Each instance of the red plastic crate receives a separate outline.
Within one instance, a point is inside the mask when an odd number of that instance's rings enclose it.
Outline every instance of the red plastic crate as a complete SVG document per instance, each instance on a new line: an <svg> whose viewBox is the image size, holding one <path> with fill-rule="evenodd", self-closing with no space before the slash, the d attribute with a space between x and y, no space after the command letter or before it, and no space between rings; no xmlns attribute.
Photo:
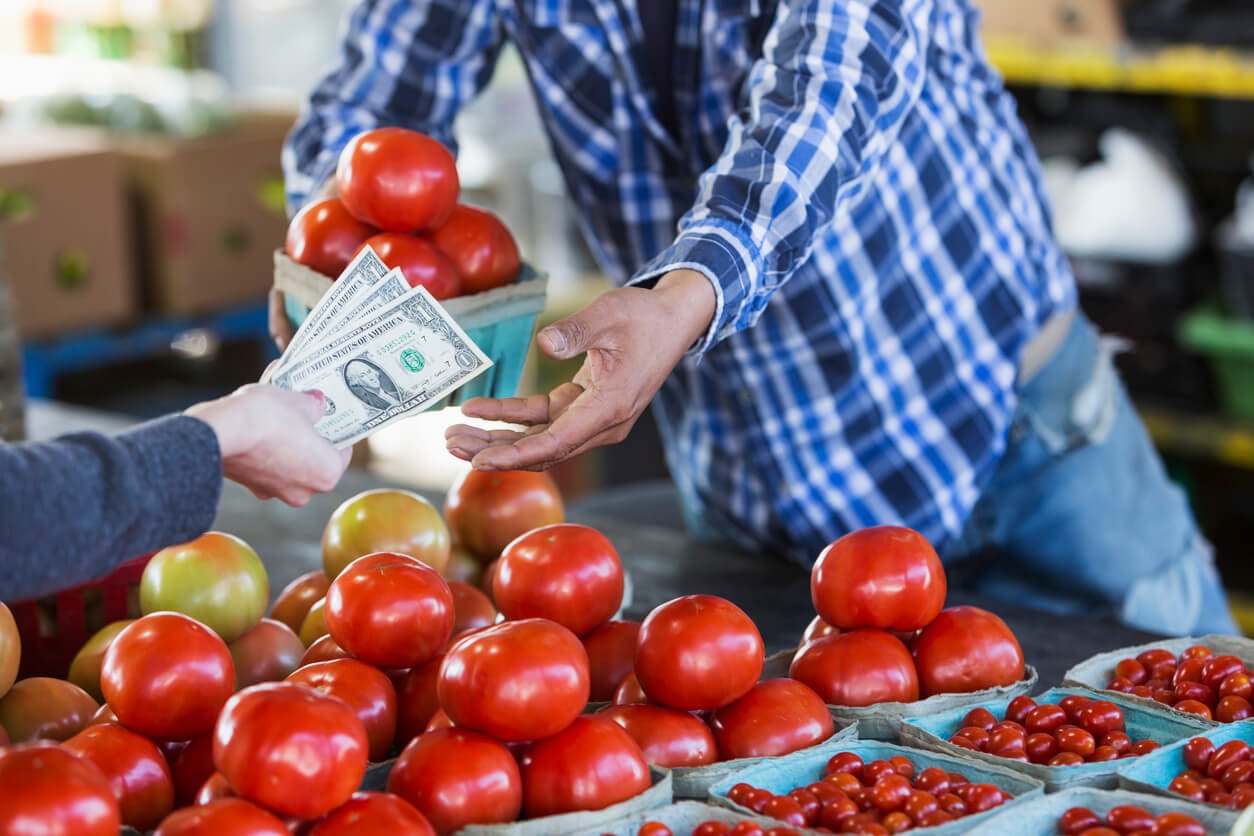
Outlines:
<svg viewBox="0 0 1254 836"><path fill-rule="evenodd" d="M131 606L130 596L138 587L144 569L151 558L151 553L124 563L104 578L61 591L45 598L9 603L22 643L19 677L46 676L64 678L75 655L92 635L102 627L115 621L139 616L137 605ZM41 607L46 614L41 625ZM98 606L96 613L88 610Z"/></svg>

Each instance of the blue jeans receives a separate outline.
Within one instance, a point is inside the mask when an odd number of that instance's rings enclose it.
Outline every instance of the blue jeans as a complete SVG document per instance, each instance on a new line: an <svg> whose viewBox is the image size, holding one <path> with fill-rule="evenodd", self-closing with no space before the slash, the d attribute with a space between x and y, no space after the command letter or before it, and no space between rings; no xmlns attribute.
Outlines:
<svg viewBox="0 0 1254 836"><path fill-rule="evenodd" d="M1110 353L1089 321L1079 314L1055 355L1023 387L1006 452L967 523L959 545L945 560L957 584L992 597L1003 597L1057 613L1108 615L1140 629L1175 635L1236 632L1208 544L1199 530L1183 493L1169 478L1115 371Z"/></svg>

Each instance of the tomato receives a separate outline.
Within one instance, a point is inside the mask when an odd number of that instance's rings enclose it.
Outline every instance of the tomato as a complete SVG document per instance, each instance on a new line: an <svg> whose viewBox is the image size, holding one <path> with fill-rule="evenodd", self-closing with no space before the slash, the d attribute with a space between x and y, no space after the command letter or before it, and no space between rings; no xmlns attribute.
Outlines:
<svg viewBox="0 0 1254 836"><path fill-rule="evenodd" d="M1120 731L1111 731L1099 738L1099 746L1108 746L1120 754L1129 751L1132 744L1130 737L1124 732Z"/></svg>
<svg viewBox="0 0 1254 836"><path fill-rule="evenodd" d="M521 535L538 528L564 522L565 518L561 495L551 477L547 473L523 471L494 472L470 470L458 479L449 490L445 503L445 514L456 541L486 563L496 559L508 544Z"/></svg>
<svg viewBox="0 0 1254 836"><path fill-rule="evenodd" d="M342 503L331 516L324 530L322 542L323 563L326 576L333 579L352 561L364 555L380 552L398 552L412 557L426 564L438 572L443 572L448 561L450 550L449 531L437 509L424 498L412 492L393 489L378 489L361 493Z"/></svg>
<svg viewBox="0 0 1254 836"><path fill-rule="evenodd" d="M626 730L639 746L647 762L666 768L703 766L719 760L719 751L714 735L701 719L689 713L648 705L610 706L596 715L612 720Z"/></svg>
<svg viewBox="0 0 1254 836"><path fill-rule="evenodd" d="M296 633L283 623L263 618L256 626L228 646L234 665L237 690L260 682L281 680L297 668L306 649Z"/></svg>
<svg viewBox="0 0 1254 836"><path fill-rule="evenodd" d="M1176 687L1175 692L1178 701L1191 700L1202 703L1208 706L1213 706L1215 702L1214 691L1204 684L1199 682L1182 682Z"/></svg>
<svg viewBox="0 0 1254 836"><path fill-rule="evenodd" d="M457 580L474 586L478 589L482 578L483 568L478 559L464 547L454 542L451 548L449 560L443 572L444 577L451 582Z"/></svg>
<svg viewBox="0 0 1254 836"><path fill-rule="evenodd" d="M1180 655L1180 661L1195 660L1204 661L1212 657L1214 653L1208 648L1201 645L1193 645L1183 651Z"/></svg>
<svg viewBox="0 0 1254 836"><path fill-rule="evenodd" d="M1184 813L1172 811L1162 814L1155 820L1152 830L1155 836L1205 836L1205 828L1198 820Z"/></svg>
<svg viewBox="0 0 1254 836"><path fill-rule="evenodd" d="M639 747L625 730L610 720L600 716L579 716L562 732L532 745L522 759L523 807L528 818L585 810L598 810L638 795L650 787L651 779L648 767Z"/></svg>
<svg viewBox="0 0 1254 836"><path fill-rule="evenodd" d="M1139 756L1147 754L1159 748L1160 744L1154 740L1146 739L1132 744L1128 751L1129 756Z"/></svg>
<svg viewBox="0 0 1254 836"><path fill-rule="evenodd" d="M799 804L793 799L786 796L775 796L767 801L762 811L762 815L796 826L805 826L805 816Z"/></svg>
<svg viewBox="0 0 1254 836"><path fill-rule="evenodd" d="M203 785L215 772L213 761L213 734L209 733L193 739L174 757L170 765L175 791L175 807L183 807L192 804Z"/></svg>
<svg viewBox="0 0 1254 836"><path fill-rule="evenodd" d="M56 744L41 741L11 746L0 751L0 832L17 836L117 836L121 823L119 808L107 780L92 763L80 755Z"/></svg>
<svg viewBox="0 0 1254 836"><path fill-rule="evenodd" d="M1079 712L1092 701L1091 698L1081 695L1068 695L1060 700L1058 704L1065 712L1069 723L1075 724L1079 724Z"/></svg>
<svg viewBox="0 0 1254 836"><path fill-rule="evenodd" d="M255 626L264 614L269 596L268 579L264 567L255 551L238 537L220 532L209 532L188 543L163 549L154 555L144 569L140 587L140 604L143 614L170 611L188 615L213 630L226 642L233 641Z"/></svg>
<svg viewBox="0 0 1254 836"><path fill-rule="evenodd" d="M455 620L453 630L453 636L466 630L489 626L495 622L497 611L491 599L484 593L475 587L465 582L451 580L447 582L454 599Z"/></svg>
<svg viewBox="0 0 1254 836"><path fill-rule="evenodd" d="M1122 711L1113 703L1103 700L1098 700L1090 703L1080 710L1079 715L1080 725L1097 737L1116 731L1122 731L1124 727L1124 720Z"/></svg>
<svg viewBox="0 0 1254 836"><path fill-rule="evenodd" d="M811 688L801 682L783 677L761 681L741 698L715 712L710 721L722 761L740 758L780 756L812 746L829 738L835 731L831 715L823 701Z"/></svg>
<svg viewBox="0 0 1254 836"><path fill-rule="evenodd" d="M214 732L213 762L238 794L282 815L313 818L335 809L352 795L364 777L368 754L368 740L364 727L352 709L341 700L323 696L302 685L287 682L258 684L239 692L224 706Z"/></svg>
<svg viewBox="0 0 1254 836"><path fill-rule="evenodd" d="M871 627L907 632L922 628L934 619L943 607L946 593L946 579L941 563L930 543L915 531L897 526L876 526L847 534L829 545L818 557L811 572L811 594L815 609L825 622L840 629Z"/></svg>
<svg viewBox="0 0 1254 836"><path fill-rule="evenodd" d="M1206 772L1207 776L1214 778L1223 774L1232 765L1238 762L1249 761L1254 753L1249 744L1239 740L1231 740L1217 747L1208 762Z"/></svg>
<svg viewBox="0 0 1254 836"><path fill-rule="evenodd" d="M945 609L915 638L913 652L923 696L929 696L940 693L967 692L1014 684L1024 678L1024 658L1018 641L1004 621L994 614L976 607L961 606Z"/></svg>
<svg viewBox="0 0 1254 836"><path fill-rule="evenodd" d="M375 234L376 229L352 216L337 197L332 197L304 206L293 218L286 233L285 252L295 261L327 277L336 278L346 269L363 242Z"/></svg>
<svg viewBox="0 0 1254 836"><path fill-rule="evenodd" d="M727 705L747 693L761 676L764 659L764 645L758 629L744 612L727 600L711 595L690 595L675 599L654 609L642 623L633 668L641 686L652 702L681 710L711 710Z"/></svg>
<svg viewBox="0 0 1254 836"><path fill-rule="evenodd" d="M496 571L499 565L499 557L485 565L483 571L480 581L480 588L491 598L493 594L493 587Z"/></svg>
<svg viewBox="0 0 1254 836"><path fill-rule="evenodd" d="M640 827L635 836L674 836L673 832L668 826L661 822L655 821L646 821Z"/></svg>
<svg viewBox="0 0 1254 836"><path fill-rule="evenodd" d="M1254 761L1240 761L1227 767L1219 778L1225 789L1231 792L1241 783L1254 783Z"/></svg>
<svg viewBox="0 0 1254 836"><path fill-rule="evenodd" d="M1064 710L1056 704L1044 704L1034 707L1026 716L1023 724L1029 733L1042 732L1051 733L1067 722L1067 716ZM1094 734L1098 734L1100 730L1089 728Z"/></svg>
<svg viewBox="0 0 1254 836"><path fill-rule="evenodd" d="M995 729L990 735L986 748L988 753L1002 757L1011 758L1018 758L1026 755L1026 735L1021 727Z"/></svg>
<svg viewBox="0 0 1254 836"><path fill-rule="evenodd" d="M443 654L422 665L409 670L397 692L398 704L396 741L401 747L423 732L440 707L437 690L438 676L444 658Z"/></svg>
<svg viewBox="0 0 1254 836"><path fill-rule="evenodd" d="M1235 722L1247 719L1254 715L1254 708L1248 700L1238 696L1226 696L1219 701L1216 707L1214 716L1219 722L1226 723Z"/></svg>
<svg viewBox="0 0 1254 836"><path fill-rule="evenodd" d="M357 134L341 151L336 172L336 185L342 203L355 218L381 229L399 232L409 232L437 228L448 219L457 202L459 182L453 155L438 141L418 132L397 127L383 127Z"/></svg>
<svg viewBox="0 0 1254 836"><path fill-rule="evenodd" d="M582 636L610 619L621 606L624 588L623 570L617 552L607 538L595 529L581 525L562 523L534 530L512 541L503 551L493 582L493 599L506 619L547 618Z"/></svg>
<svg viewBox="0 0 1254 836"><path fill-rule="evenodd" d="M325 605L326 601L325 597L315 602L310 608L298 632L299 637L307 647L311 647L319 638L328 635L325 614Z"/></svg>
<svg viewBox="0 0 1254 836"><path fill-rule="evenodd" d="M1106 819L1107 825L1121 833L1128 833L1134 830L1140 830L1153 829L1155 817L1143 808L1133 805L1119 805L1112 808L1107 812Z"/></svg>
<svg viewBox="0 0 1254 836"><path fill-rule="evenodd" d="M1074 727L1067 727L1059 730L1055 735L1061 752L1070 752L1078 755L1083 758L1087 758L1093 754L1096 748L1096 742L1092 734L1087 730Z"/></svg>
<svg viewBox="0 0 1254 836"><path fill-rule="evenodd" d="M641 623L632 621L609 621L596 628L583 637L582 641L589 658L590 684L590 699L594 701L608 701L613 699L615 692L625 677L633 672L634 659Z"/></svg>
<svg viewBox="0 0 1254 836"><path fill-rule="evenodd" d="M1200 716L1206 719L1212 719L1211 707L1206 704L1197 700L1187 699L1175 703L1173 706L1175 710Z"/></svg>
<svg viewBox="0 0 1254 836"><path fill-rule="evenodd" d="M231 787L225 776L215 771L201 788L196 797L196 805L203 806L223 798L238 797Z"/></svg>
<svg viewBox="0 0 1254 836"><path fill-rule="evenodd" d="M899 639L884 630L860 629L819 639L800 649L791 663L789 675L811 687L827 704L847 706L865 706L883 702L912 702L919 698L918 681L909 651Z"/></svg>
<svg viewBox="0 0 1254 836"><path fill-rule="evenodd" d="M410 287L425 287L432 297L438 300L450 299L462 294L462 280L451 260L426 239L403 233L380 233L366 240L363 245L371 247L387 267L401 270Z"/></svg>
<svg viewBox="0 0 1254 836"><path fill-rule="evenodd" d="M961 723L961 727L977 727L988 731L998 722L993 713L986 708L978 707L968 712Z"/></svg>
<svg viewBox="0 0 1254 836"><path fill-rule="evenodd" d="M420 811L439 833L450 833L472 824L489 824L511 822L518 818L522 802L522 780L516 759L504 745L484 735L468 730L451 728L428 732L417 737L407 745L395 764L388 779L388 790L404 799Z"/></svg>
<svg viewBox="0 0 1254 836"><path fill-rule="evenodd" d="M1059 819L1059 831L1064 834L1077 834L1089 829L1101 826L1102 820L1098 815L1088 808L1078 806L1067 809Z"/></svg>
<svg viewBox="0 0 1254 836"><path fill-rule="evenodd" d="M0 724L13 744L36 739L63 741L85 728L98 709L96 702L82 689L67 681L44 677L34 677L18 681L0 701Z"/></svg>
<svg viewBox="0 0 1254 836"><path fill-rule="evenodd" d="M298 663L298 668L304 667L311 664L345 658L352 658L334 640L330 635L323 635L305 650Z"/></svg>
<svg viewBox="0 0 1254 836"><path fill-rule="evenodd" d="M1201 682L1202 674L1206 664L1204 660L1196 658L1183 660L1171 677L1170 683L1173 688L1185 682Z"/></svg>
<svg viewBox="0 0 1254 836"><path fill-rule="evenodd" d="M100 684L100 674L105 652L114 639L126 626L133 623L133 618L110 623L95 633L76 654L70 666L66 679L84 690L97 702L103 701ZM0 697L5 692L0 689Z"/></svg>
<svg viewBox="0 0 1254 836"><path fill-rule="evenodd" d="M1220 655L1206 660L1203 665L1202 674L1202 682L1213 690L1217 689L1227 677L1246 671L1244 664L1238 657L1230 655Z"/></svg>
<svg viewBox="0 0 1254 836"><path fill-rule="evenodd" d="M816 615L807 625L798 644L799 648L819 638L836 633L840 632L838 628L835 628L823 620L821 616Z"/></svg>
<svg viewBox="0 0 1254 836"><path fill-rule="evenodd" d="M4 603L0 601L0 697L4 696L12 686L16 679L20 661L21 643L16 623L9 608Z"/></svg>
<svg viewBox="0 0 1254 836"><path fill-rule="evenodd" d="M65 747L79 754L96 766L109 783L113 794L119 803L122 822L143 832L153 829L173 809L174 791L171 774L165 759L158 747L150 741L116 724L110 723L87 728L65 742Z"/></svg>
<svg viewBox="0 0 1254 836"><path fill-rule="evenodd" d="M289 832L284 823L270 813L253 804L238 798L228 798L215 801L205 806L190 807L176 811L162 822L152 836L289 836Z"/></svg>
<svg viewBox="0 0 1254 836"><path fill-rule="evenodd" d="M286 677L286 681L304 685L323 695L340 699L352 709L365 728L369 742L369 757L371 761L380 761L386 758L395 737L397 722L397 695L389 678L377 669L354 659L338 659L305 666Z"/></svg>
<svg viewBox="0 0 1254 836"><path fill-rule="evenodd" d="M441 706L456 726L482 731L505 742L534 740L558 733L577 717L588 701L589 679L587 655L577 637L563 626L540 618L499 624L463 638L449 648L439 673L437 689Z"/></svg>
<svg viewBox="0 0 1254 836"><path fill-rule="evenodd" d="M323 598L329 585L329 580L323 570L313 570L298 577L289 583L279 594L270 610L270 618L285 624L295 632L299 632L307 614L315 602Z"/></svg>
<svg viewBox="0 0 1254 836"><path fill-rule="evenodd" d="M1037 732L1030 735L1026 738L1024 748L1030 762L1040 764L1048 763L1059 751L1057 742L1053 735L1043 732Z"/></svg>
<svg viewBox="0 0 1254 836"><path fill-rule="evenodd" d="M1147 670L1143 664L1135 659L1128 658L1118 662L1115 667L1115 674L1116 678L1124 678L1130 681L1134 685L1142 684L1149 678Z"/></svg>
<svg viewBox="0 0 1254 836"><path fill-rule="evenodd" d="M327 625L332 638L354 658L385 668L409 668L431 660L444 649L452 633L455 617L453 595L447 583L434 569L404 554L380 553L358 558L332 581L325 600Z"/></svg>
<svg viewBox="0 0 1254 836"><path fill-rule="evenodd" d="M730 832L730 827L726 823L714 820L710 820L697 825L692 832L692 836L727 836Z"/></svg>
<svg viewBox="0 0 1254 836"><path fill-rule="evenodd" d="M458 205L453 210L447 221L430 235L431 240L453 263L462 277L464 294L474 294L512 283L519 273L521 261L517 244L505 224L491 212L467 205Z"/></svg>
<svg viewBox="0 0 1254 836"><path fill-rule="evenodd" d="M651 704L640 685L639 681L634 671L625 677L615 691L612 702L617 705Z"/></svg>
<svg viewBox="0 0 1254 836"><path fill-rule="evenodd" d="M1176 663L1176 655L1170 651L1163 648L1154 648L1142 652L1136 657L1136 661L1140 662L1147 670L1152 668L1157 665L1165 663Z"/></svg>
<svg viewBox="0 0 1254 836"><path fill-rule="evenodd" d="M347 802L317 822L306 836L435 836L436 831L428 820L408 802L391 793L369 792L357 792Z"/></svg>
<svg viewBox="0 0 1254 836"><path fill-rule="evenodd" d="M430 732L442 729L454 728L451 720L443 709L438 709L428 723L425 732Z"/></svg>
<svg viewBox="0 0 1254 836"><path fill-rule="evenodd" d="M1222 681L1217 691L1219 697L1237 696L1247 700L1254 699L1254 683L1248 671L1231 675Z"/></svg>

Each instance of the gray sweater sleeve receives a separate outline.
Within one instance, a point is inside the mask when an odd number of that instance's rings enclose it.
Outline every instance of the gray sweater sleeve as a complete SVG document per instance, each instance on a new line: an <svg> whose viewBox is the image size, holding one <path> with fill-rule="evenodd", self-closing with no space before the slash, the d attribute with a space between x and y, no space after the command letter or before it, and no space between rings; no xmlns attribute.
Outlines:
<svg viewBox="0 0 1254 836"><path fill-rule="evenodd" d="M206 423L190 417L174 416L150 422L111 438L97 433L70 434L52 441L0 445L0 600L13 601L39 596L104 576L122 562L160 548L193 539L208 529L215 517L222 484L222 465L216 435Z"/></svg>

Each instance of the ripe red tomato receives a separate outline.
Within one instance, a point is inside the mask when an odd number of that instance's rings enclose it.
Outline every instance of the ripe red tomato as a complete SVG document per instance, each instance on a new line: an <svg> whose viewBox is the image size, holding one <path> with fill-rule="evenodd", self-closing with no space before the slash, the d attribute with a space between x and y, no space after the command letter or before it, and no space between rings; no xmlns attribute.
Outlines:
<svg viewBox="0 0 1254 836"><path fill-rule="evenodd" d="M1096 748L1096 742L1092 734L1084 729L1069 726L1061 729L1055 734L1061 752L1071 752L1087 759L1093 754Z"/></svg>
<svg viewBox="0 0 1254 836"><path fill-rule="evenodd" d="M193 739L177 753L170 763L175 792L175 807L183 807L193 804L200 790L208 779L216 772L213 762L213 734L209 733Z"/></svg>
<svg viewBox="0 0 1254 836"><path fill-rule="evenodd" d="M1096 738L1108 733L1123 730L1124 726L1123 712L1115 704L1105 700L1095 700L1084 707L1079 713L1080 726L1091 732Z"/></svg>
<svg viewBox="0 0 1254 836"><path fill-rule="evenodd" d="M459 181L453 156L440 142L419 132L397 127L385 127L364 132L354 137L343 149L338 161L336 180L340 199L353 216L380 229L398 232L411 232L437 228L446 221L456 204L459 191Z"/></svg>
<svg viewBox="0 0 1254 836"><path fill-rule="evenodd" d="M323 564L326 576L332 579L339 575L348 564L362 556L383 552L395 552L415 558L440 573L444 571L450 555L449 530L435 507L423 497L408 491L392 489L378 489L360 493L341 504L331 516L323 532L322 545Z"/></svg>
<svg viewBox="0 0 1254 836"><path fill-rule="evenodd" d="M396 743L402 747L415 737L423 733L432 718L440 708L437 687L439 672L444 658L442 654L422 665L415 667L407 673L401 686L398 690L398 706Z"/></svg>
<svg viewBox="0 0 1254 836"><path fill-rule="evenodd" d="M367 765L368 743L366 732L356 714L343 701L321 695L304 686L286 682L257 685L237 693L224 707L214 731L213 762L238 794L282 815L311 819L333 810L349 798L361 782Z"/></svg>
<svg viewBox="0 0 1254 836"><path fill-rule="evenodd" d="M590 700L595 701L608 701L613 699L616 690L626 676L633 672L634 658L641 623L632 621L609 621L596 628L583 637L582 641L589 658L590 678Z"/></svg>
<svg viewBox="0 0 1254 836"><path fill-rule="evenodd" d="M306 649L298 664L298 668L304 667L310 664L344 658L351 658L347 652L337 644L331 636L323 635Z"/></svg>
<svg viewBox="0 0 1254 836"><path fill-rule="evenodd" d="M449 490L445 504L445 514L456 541L486 563L496 559L508 544L518 537L537 528L564 522L564 510L560 494L551 477L547 473L523 471L495 472L470 470L466 472Z"/></svg>
<svg viewBox="0 0 1254 836"><path fill-rule="evenodd" d="M357 792L346 803L317 822L306 836L435 836L436 831L425 817L410 804L392 793L370 792Z"/></svg>
<svg viewBox="0 0 1254 836"><path fill-rule="evenodd" d="M323 570L313 570L294 579L280 592L270 611L269 618L285 624L295 632L299 632L306 616L313 604L325 596L330 581Z"/></svg>
<svg viewBox="0 0 1254 836"><path fill-rule="evenodd" d="M454 600L455 620L453 630L454 637L467 630L489 626L496 621L497 611L492 601L484 592L465 582L449 580L448 584Z"/></svg>
<svg viewBox="0 0 1254 836"><path fill-rule="evenodd" d="M228 646L234 665L237 690L261 682L281 680L297 668L307 649L293 630L281 622L263 618L256 626Z"/></svg>
<svg viewBox="0 0 1254 836"><path fill-rule="evenodd" d="M701 719L689 713L649 705L622 705L606 708L597 715L611 720L626 730L639 746L647 762L664 768L703 766L719 760L719 752L714 735Z"/></svg>
<svg viewBox="0 0 1254 836"><path fill-rule="evenodd" d="M562 523L534 530L512 541L502 552L493 583L493 599L506 619L547 618L582 636L610 619L621 606L624 588L623 570L617 552L607 538L595 529L581 525Z"/></svg>
<svg viewBox="0 0 1254 836"><path fill-rule="evenodd" d="M756 757L775 757L812 746L829 738L835 730L831 715L823 701L811 688L801 682L784 677L761 681L741 698L715 712L710 721L722 760Z"/></svg>
<svg viewBox="0 0 1254 836"><path fill-rule="evenodd" d="M431 241L451 260L462 276L464 293L474 294L512 283L518 274L521 264L517 244L505 224L491 212L465 205L458 205L453 210L447 221L430 235Z"/></svg>
<svg viewBox="0 0 1254 836"><path fill-rule="evenodd" d="M1220 698L1228 696L1237 696L1247 700L1254 699L1254 682L1249 673L1244 672L1231 675L1222 681L1218 689L1218 694Z"/></svg>
<svg viewBox="0 0 1254 836"><path fill-rule="evenodd" d="M615 705L651 704L640 685L639 681L634 672L626 675L615 691L612 702Z"/></svg>
<svg viewBox="0 0 1254 836"><path fill-rule="evenodd" d="M446 581L432 568L404 554L380 553L358 558L336 577L329 587L326 599L326 618L331 637L354 658L385 668L407 668L422 664L439 654L449 642L455 620L453 596Z"/></svg>
<svg viewBox="0 0 1254 836"><path fill-rule="evenodd" d="M1004 621L994 614L975 607L962 606L945 609L914 639L913 652L923 696L942 693L967 692L1014 684L1024 678L1024 658L1018 641Z"/></svg>
<svg viewBox="0 0 1254 836"><path fill-rule="evenodd" d="M269 583L264 566L255 551L240 538L221 532L208 532L195 540L158 551L144 568L140 589L140 607L145 614L170 611L187 615L215 632L226 642L232 642L257 624L264 613L269 596Z"/></svg>
<svg viewBox="0 0 1254 836"><path fill-rule="evenodd" d="M70 738L86 727L98 708L96 702L81 688L67 681L45 677L33 677L18 681L0 701L0 725L14 744L36 739L61 741Z"/></svg>
<svg viewBox="0 0 1254 836"><path fill-rule="evenodd" d="M261 808L240 798L224 798L203 806L190 807L176 811L162 822L152 836L289 836L289 831L282 821Z"/></svg>
<svg viewBox="0 0 1254 836"><path fill-rule="evenodd" d="M400 233L380 233L368 239L362 246L370 246L389 268L400 269L410 287L424 287L437 300L449 299L462 294L462 280L452 262L428 240L412 235Z"/></svg>
<svg viewBox="0 0 1254 836"><path fill-rule="evenodd" d="M159 740L188 740L211 730L220 711L234 689L235 674L230 652L221 638L199 622L180 614L166 612L144 616L119 634L106 652L102 673L102 692L123 725L148 737Z"/></svg>
<svg viewBox="0 0 1254 836"><path fill-rule="evenodd" d="M1198 715L1206 719L1212 719L1212 714L1210 706L1202 702L1190 699L1186 699L1175 703L1173 706L1177 711Z"/></svg>
<svg viewBox="0 0 1254 836"><path fill-rule="evenodd" d="M610 720L600 716L580 716L561 732L532 745L522 759L523 807L528 818L585 810L598 810L633 797L645 791L651 784L649 769L640 748L625 730Z"/></svg>
<svg viewBox="0 0 1254 836"><path fill-rule="evenodd" d="M1216 748L1213 742L1204 737L1196 737L1191 739L1185 744L1182 755L1185 765L1189 768L1205 774L1208 768L1210 760L1214 753Z"/></svg>
<svg viewBox="0 0 1254 836"><path fill-rule="evenodd" d="M925 538L913 530L897 526L877 526L849 533L831 544L818 556L811 573L811 594L816 611L828 624L841 629L872 627L907 632L924 628L942 609L947 589L944 570L935 551Z"/></svg>
<svg viewBox="0 0 1254 836"><path fill-rule="evenodd" d="M1089 829L1101 826L1102 820L1090 809L1078 806L1067 809L1059 819L1059 828L1061 833L1068 834L1077 834Z"/></svg>
<svg viewBox="0 0 1254 836"><path fill-rule="evenodd" d="M439 833L452 833L468 825L511 822L518 818L522 802L522 783L517 760L504 745L482 734L462 729L449 728L428 732L414 739L397 759L388 779L388 789L418 809Z"/></svg>
<svg viewBox="0 0 1254 836"><path fill-rule="evenodd" d="M118 805L106 779L92 763L80 755L56 744L40 741L0 748L0 832L8 834L36 834L43 836L117 836L121 823Z"/></svg>
<svg viewBox="0 0 1254 836"><path fill-rule="evenodd" d="M1254 715L1254 708L1248 700L1238 696L1227 696L1218 701L1214 716L1219 722L1226 723L1235 722L1247 719Z"/></svg>
<svg viewBox="0 0 1254 836"><path fill-rule="evenodd" d="M397 695L389 678L377 669L355 659L338 659L305 666L286 677L286 681L307 686L322 695L340 699L351 708L365 728L369 742L369 757L371 761L380 761L386 758L395 737L397 722Z"/></svg>
<svg viewBox="0 0 1254 836"><path fill-rule="evenodd" d="M196 806L204 806L223 798L238 797L231 787L225 776L215 771L201 788L196 797L195 802Z"/></svg>
<svg viewBox="0 0 1254 836"><path fill-rule="evenodd" d="M823 620L821 616L816 615L808 624L798 644L799 648L819 638L836 633L841 631L837 628L833 627Z"/></svg>
<svg viewBox="0 0 1254 836"><path fill-rule="evenodd" d="M728 705L748 692L761 676L764 659L764 645L758 629L743 611L727 600L711 595L689 595L672 600L654 609L642 623L635 656L635 673L644 692L652 702L681 710L712 710Z"/></svg>
<svg viewBox="0 0 1254 836"><path fill-rule="evenodd" d="M103 701L100 685L100 674L104 653L120 631L133 622L133 618L110 623L94 634L76 654L72 662L66 679L84 690L97 702ZM0 697L5 693L1 690Z"/></svg>
<svg viewBox="0 0 1254 836"><path fill-rule="evenodd" d="M451 720L443 709L439 709L432 717L427 726L424 732L430 732L442 729L454 728ZM510 744L511 746L516 744Z"/></svg>
<svg viewBox="0 0 1254 836"><path fill-rule="evenodd" d="M1215 778L1222 775L1232 765L1236 763L1250 760L1254 752L1248 744L1240 740L1231 740L1217 747L1209 760L1206 773L1208 777Z"/></svg>
<svg viewBox="0 0 1254 836"><path fill-rule="evenodd" d="M376 229L352 216L337 197L332 197L304 206L293 218L286 233L285 252L295 261L333 279L338 277L348 266L363 242L376 233Z"/></svg>
<svg viewBox="0 0 1254 836"><path fill-rule="evenodd" d="M1061 726L1067 723L1066 711L1056 704L1043 704L1035 707L1026 715L1024 726L1029 733L1043 732L1052 733ZM1082 720L1080 724L1095 734L1099 734L1115 730L1114 728L1106 730L1091 727ZM1120 726L1122 723L1122 716L1120 713L1119 718Z"/></svg>
<svg viewBox="0 0 1254 836"><path fill-rule="evenodd" d="M118 800L123 823L146 833L153 828L173 809L174 793L172 777L164 756L154 743L116 724L108 723L87 728L65 742L65 747L79 754L96 766L109 783L114 796Z"/></svg>
<svg viewBox="0 0 1254 836"><path fill-rule="evenodd" d="M1155 820L1152 831L1156 836L1205 836L1205 828L1198 820L1184 813L1172 811L1162 814Z"/></svg>
<svg viewBox="0 0 1254 836"><path fill-rule="evenodd" d="M919 684L910 652L899 639L884 630L860 629L819 639L800 649L791 663L789 676L810 686L828 705L863 706L884 702L912 702L919 698Z"/></svg>
<svg viewBox="0 0 1254 836"><path fill-rule="evenodd" d="M540 618L499 624L463 638L449 648L440 671L437 688L441 706L456 726L482 731L502 741L529 741L553 735L565 728L582 710L589 698L588 657L577 637L563 626Z"/></svg>
<svg viewBox="0 0 1254 836"><path fill-rule="evenodd" d="M1120 833L1129 833L1136 830L1144 830L1153 829L1155 817L1143 808L1133 805L1119 805L1112 808L1107 812L1106 824Z"/></svg>

